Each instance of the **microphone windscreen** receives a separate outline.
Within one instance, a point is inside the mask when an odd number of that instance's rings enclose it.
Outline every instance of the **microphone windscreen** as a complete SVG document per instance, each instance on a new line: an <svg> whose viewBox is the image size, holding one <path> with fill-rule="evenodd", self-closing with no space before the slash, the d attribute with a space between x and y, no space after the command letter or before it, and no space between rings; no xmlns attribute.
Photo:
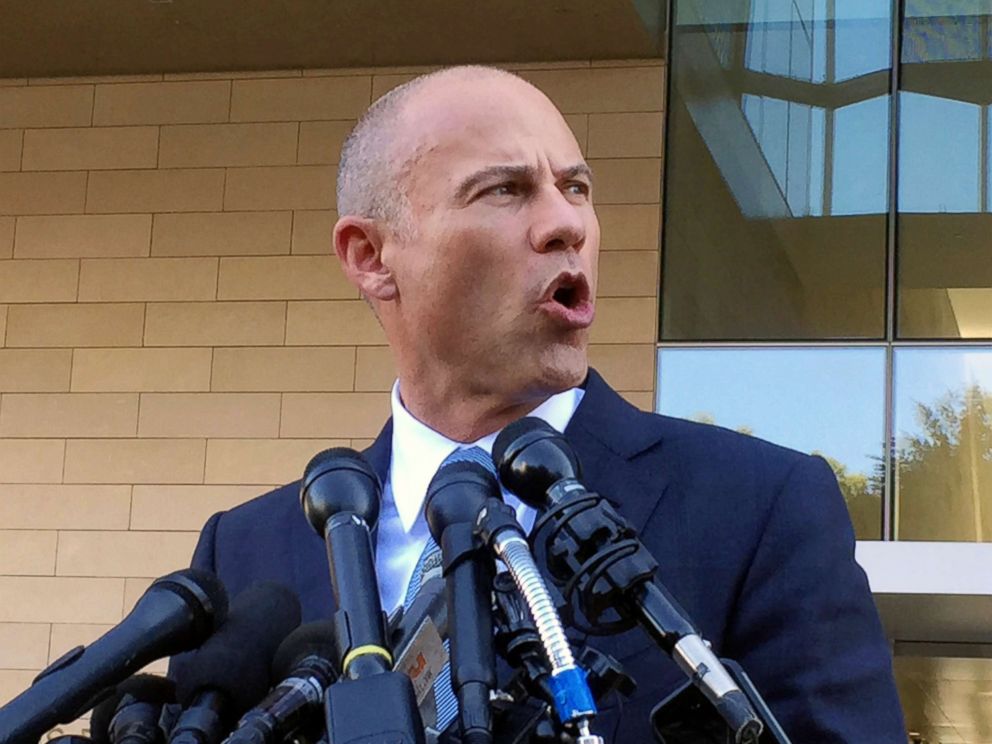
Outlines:
<svg viewBox="0 0 992 744"><path fill-rule="evenodd" d="M175 658L172 669L178 701L185 706L189 705L198 692L206 690L218 691L226 695L234 710L233 714L239 716L265 695L269 688L269 668L277 646L300 623L301 610L298 598L292 591L276 583L265 582L252 585L236 596L232 602L227 622L197 650Z"/></svg>
<svg viewBox="0 0 992 744"><path fill-rule="evenodd" d="M175 685L172 680L152 674L137 674L116 685L108 696L104 697L91 713L90 722L90 736L96 744L109 744L109 727L118 706L125 695L130 695L137 700L144 702L163 705L175 702Z"/></svg>
<svg viewBox="0 0 992 744"><path fill-rule="evenodd" d="M512 456L515 451L526 444L533 436L554 428L542 420L535 417L525 417L512 422L502 429L493 444L492 451L492 459L498 469L500 464L508 455Z"/></svg>
<svg viewBox="0 0 992 744"><path fill-rule="evenodd" d="M308 623L297 628L285 638L276 651L271 668L271 679L273 686L289 677L298 664L307 656L316 655L330 662L335 667L340 653L336 641L334 621L323 620Z"/></svg>
<svg viewBox="0 0 992 744"><path fill-rule="evenodd" d="M200 617L200 621L209 625L208 633L214 631L225 623L228 614L229 602L226 590L216 574L200 569L188 568L167 575L155 580L149 589L149 593L154 589L167 589L182 597L190 608Z"/></svg>
<svg viewBox="0 0 992 744"><path fill-rule="evenodd" d="M361 453L349 448L337 447L318 452L309 462L305 468L300 488L301 505L310 524L320 536L324 538L327 521L335 514L342 512L350 512L360 517L371 529L375 527L379 516L381 485L377 474Z"/></svg>

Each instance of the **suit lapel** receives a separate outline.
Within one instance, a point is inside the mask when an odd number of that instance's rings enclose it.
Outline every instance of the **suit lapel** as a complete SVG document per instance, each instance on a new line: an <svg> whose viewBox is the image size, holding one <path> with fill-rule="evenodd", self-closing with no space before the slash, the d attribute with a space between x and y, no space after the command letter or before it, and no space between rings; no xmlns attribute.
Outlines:
<svg viewBox="0 0 992 744"><path fill-rule="evenodd" d="M668 479L656 471L648 473L636 463L639 456L653 450L663 441L660 419L637 409L612 390L595 370L590 368L583 399L565 432L581 462L585 485L612 501L637 530L642 529L668 486Z"/></svg>
<svg viewBox="0 0 992 744"><path fill-rule="evenodd" d="M670 555L679 555L679 543L684 533L677 521L664 520L664 534L647 535L645 528L653 513L676 498L677 487L669 477L663 435L664 419L644 413L628 403L607 385L599 374L590 369L585 396L565 432L583 465L585 486L611 501L637 532L649 540L654 558L664 563L669 562ZM636 627L620 634L589 638L569 628L568 634L579 647L587 643L612 656L641 684L645 694L660 700L684 678L676 665L658 654L650 637ZM614 706L611 701L603 710Z"/></svg>

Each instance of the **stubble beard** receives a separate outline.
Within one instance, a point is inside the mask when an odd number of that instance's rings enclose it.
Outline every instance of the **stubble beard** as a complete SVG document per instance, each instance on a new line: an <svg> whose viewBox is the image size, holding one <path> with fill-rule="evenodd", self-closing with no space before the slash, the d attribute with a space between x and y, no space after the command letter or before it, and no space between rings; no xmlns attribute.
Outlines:
<svg viewBox="0 0 992 744"><path fill-rule="evenodd" d="M543 394L552 395L577 386L584 381L588 368L588 330L573 331L569 338L551 340L537 353L531 373L533 381ZM520 365L525 368L532 365Z"/></svg>

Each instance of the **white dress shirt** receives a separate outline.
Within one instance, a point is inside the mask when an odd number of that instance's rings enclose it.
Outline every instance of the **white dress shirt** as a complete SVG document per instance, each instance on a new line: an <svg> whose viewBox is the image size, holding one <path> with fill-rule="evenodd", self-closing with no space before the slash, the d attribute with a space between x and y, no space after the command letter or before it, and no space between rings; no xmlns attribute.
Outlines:
<svg viewBox="0 0 992 744"><path fill-rule="evenodd" d="M423 512L423 505L429 483L444 460L457 449L478 446L491 454L498 431L471 443L460 443L447 438L416 419L401 403L398 380L393 386L391 400L392 424L392 443L389 475L385 484L379 518L375 561L383 610L390 612L402 604L410 578L430 535ZM584 395L582 388L572 388L550 398L529 414L542 419L561 433L568 424ZM513 507L522 526L529 532L535 520L536 512L511 495L505 500Z"/></svg>

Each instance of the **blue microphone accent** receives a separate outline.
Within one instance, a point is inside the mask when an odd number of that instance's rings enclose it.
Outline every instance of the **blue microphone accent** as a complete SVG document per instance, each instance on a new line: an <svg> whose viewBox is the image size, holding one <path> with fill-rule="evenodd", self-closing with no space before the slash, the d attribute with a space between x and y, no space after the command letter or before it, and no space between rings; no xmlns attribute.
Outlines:
<svg viewBox="0 0 992 744"><path fill-rule="evenodd" d="M561 670L551 675L549 681L554 697L555 710L559 720L565 723L583 718L589 719L596 714L597 710L592 694L588 685L586 672L578 666Z"/></svg>

